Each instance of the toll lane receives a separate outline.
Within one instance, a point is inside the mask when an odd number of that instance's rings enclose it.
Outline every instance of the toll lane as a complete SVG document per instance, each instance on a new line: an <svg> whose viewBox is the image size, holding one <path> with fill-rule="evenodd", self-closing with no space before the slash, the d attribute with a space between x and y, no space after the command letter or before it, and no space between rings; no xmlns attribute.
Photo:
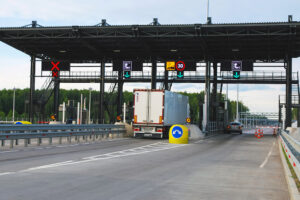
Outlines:
<svg viewBox="0 0 300 200"><path fill-rule="evenodd" d="M204 140L194 141L188 145L170 144L160 140L127 140L132 143L119 147L99 146L90 150L65 153L55 155L61 159L57 163L51 155L44 154L39 157L39 162L35 161L30 165L23 166L24 161L32 161L32 157L10 161L1 161L0 173L12 173L0 175L1 186L0 191L2 199L123 199L221 199L289 199L280 159L276 139L268 134L260 139L255 138L253 134L234 134L215 137ZM2 168L2 163L6 163L6 167ZM78 149L83 148L78 145Z"/></svg>

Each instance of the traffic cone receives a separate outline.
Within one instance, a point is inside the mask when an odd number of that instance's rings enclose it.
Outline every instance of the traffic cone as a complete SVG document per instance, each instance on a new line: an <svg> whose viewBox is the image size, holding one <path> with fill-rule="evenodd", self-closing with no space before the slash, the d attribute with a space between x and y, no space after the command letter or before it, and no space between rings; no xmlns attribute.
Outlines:
<svg viewBox="0 0 300 200"><path fill-rule="evenodd" d="M259 130L257 138L260 139L261 138L261 134L260 130Z"/></svg>
<svg viewBox="0 0 300 200"><path fill-rule="evenodd" d="M257 134L256 138L257 137L259 140L261 138L261 134L260 129L258 129Z"/></svg>

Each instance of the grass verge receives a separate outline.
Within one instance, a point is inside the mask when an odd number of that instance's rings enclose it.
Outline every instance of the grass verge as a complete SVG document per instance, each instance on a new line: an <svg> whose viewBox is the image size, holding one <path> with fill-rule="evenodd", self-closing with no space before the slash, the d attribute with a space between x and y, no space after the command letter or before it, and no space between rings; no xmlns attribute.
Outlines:
<svg viewBox="0 0 300 200"><path fill-rule="evenodd" d="M284 156L288 164L288 166L292 175L292 177L294 180L297 188L300 193L300 182L294 170L292 165L289 160L287 155L282 145L280 146L282 146L282 150L284 154Z"/></svg>

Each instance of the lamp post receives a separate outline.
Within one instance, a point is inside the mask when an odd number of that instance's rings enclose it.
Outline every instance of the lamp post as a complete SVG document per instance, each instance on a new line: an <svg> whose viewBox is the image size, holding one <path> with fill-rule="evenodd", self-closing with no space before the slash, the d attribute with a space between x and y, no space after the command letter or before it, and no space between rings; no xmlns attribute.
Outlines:
<svg viewBox="0 0 300 200"><path fill-rule="evenodd" d="M89 118L88 123L91 124L91 117L90 119L91 115L91 94L92 88L89 88L89 116L88 120Z"/></svg>
<svg viewBox="0 0 300 200"><path fill-rule="evenodd" d="M207 20L209 17L209 0L207 0Z"/></svg>
<svg viewBox="0 0 300 200"><path fill-rule="evenodd" d="M12 120L14 123L15 119L15 88L14 86L13 93L13 107Z"/></svg>

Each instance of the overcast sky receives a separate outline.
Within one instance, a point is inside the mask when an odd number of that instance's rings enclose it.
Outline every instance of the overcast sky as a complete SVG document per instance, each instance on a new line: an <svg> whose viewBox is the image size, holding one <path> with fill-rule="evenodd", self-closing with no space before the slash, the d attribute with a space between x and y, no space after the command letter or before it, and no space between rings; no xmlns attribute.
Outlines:
<svg viewBox="0 0 300 200"><path fill-rule="evenodd" d="M0 27L17 26L23 26L31 23L32 20L37 20L39 24L44 26L65 25L94 25L99 23L103 19L107 19L107 22L112 25L123 24L147 24L151 23L153 18L158 18L161 24L206 23L207 0L187 0L183 1L175 0L153 0L149 1L133 0L112 0L108 1L100 0L53 0L49 1L37 0L0 0ZM289 15L293 15L293 20L300 21L300 1L298 0L236 0L210 0L210 13L213 23L262 22L270 22L287 21ZM1 61L0 70L0 89L17 87L18 88L29 88L30 57L0 42L0 57ZM284 86L278 85L241 85L240 97L245 104L250 107L251 111L262 112L278 112L278 94L284 94ZM204 84L175 84L172 90L196 92L203 89ZM87 88L91 87L95 89L99 88L98 84L62 84L61 88ZM131 90L136 87L150 87L150 84L125 84L125 90ZM236 98L236 85L229 85L229 98ZM300 68L300 59L293 59L294 66L293 71L297 72ZM45 79L39 79L36 84L36 88L40 88ZM39 74L39 66L37 70Z"/></svg>

